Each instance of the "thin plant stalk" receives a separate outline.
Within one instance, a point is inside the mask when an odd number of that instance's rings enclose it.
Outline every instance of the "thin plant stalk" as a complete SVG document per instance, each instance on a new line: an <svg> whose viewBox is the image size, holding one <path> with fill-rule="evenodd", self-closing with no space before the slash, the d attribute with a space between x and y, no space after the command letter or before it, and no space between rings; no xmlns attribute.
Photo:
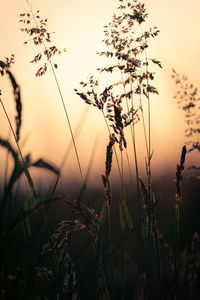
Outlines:
<svg viewBox="0 0 200 300"><path fill-rule="evenodd" d="M150 253L152 248L151 243L151 212L153 205L153 196L151 178L151 111L150 98L150 94L148 88L149 84L148 71L148 61L147 56L146 49L144 49L144 53L146 64L146 70L147 78L146 76L147 86L147 91L146 93L148 106L147 111L148 109L148 141L147 143L146 130L144 119L142 105L141 104L142 113L142 118L144 131L145 139L147 154L147 171L148 193L148 237L147 248L148 246ZM162 274L160 256L160 252L158 240L157 231L155 234L156 244L155 242L157 261L158 265L159 279L160 287L161 299L163 299L163 293ZM141 25L139 24L141 34L143 35L143 33ZM154 218L156 215L154 209L153 210L152 214L153 212ZM149 292L151 293L151 288L150 286ZM140 105L141 103L141 97L140 95ZM149 256L148 261L149 261L150 257ZM151 283L151 279L150 277L150 281Z"/></svg>
<svg viewBox="0 0 200 300"><path fill-rule="evenodd" d="M89 112L89 109L87 105L83 112L81 116L77 126L74 132L74 138L77 139L80 134L83 127L84 122L85 123L87 116ZM60 173L61 172L64 166L66 160L71 150L73 143L71 140L67 148L61 161L59 169L60 169ZM58 185L59 179L60 179L60 175L58 174L56 179L53 185L52 194L54 194ZM86 182L86 177L85 180Z"/></svg>
<svg viewBox="0 0 200 300"><path fill-rule="evenodd" d="M122 300L124 300L124 286L125 270L125 256L124 247L124 243L122 243L121 250L121 262L122 266L121 275L121 286L122 296ZM121 233L121 239L123 242L124 238L124 219L123 208L123 204L122 202L124 197L122 197L120 205L122 212L122 216ZM121 150L121 164L122 176L122 180L123 178L123 154ZM124 192L123 183L123 179L122 182L122 192L124 195L123 190Z"/></svg>
<svg viewBox="0 0 200 300"><path fill-rule="evenodd" d="M124 246L124 242L121 247L121 255L122 265L121 280L122 297L122 300L126 299L125 298L125 259ZM124 231L122 228L122 242L124 239Z"/></svg>
<svg viewBox="0 0 200 300"><path fill-rule="evenodd" d="M7 149L6 156L6 163L5 167L4 180L4 187L6 187L7 183L8 170L9 166L9 152ZM10 128L9 126L8 139L9 141L10 135Z"/></svg>
<svg viewBox="0 0 200 300"><path fill-rule="evenodd" d="M177 276L179 263L180 259L180 198L179 198L175 201L177 202L176 205L176 221L175 234L176 238L175 239L176 243L175 252L175 268L174 266L175 272L175 277Z"/></svg>
<svg viewBox="0 0 200 300"><path fill-rule="evenodd" d="M186 154L187 150L186 151L186 146L183 146L182 149L181 157L179 165L177 162L176 173L176 181L175 179L176 187L176 203L175 207L176 217L175 239L175 257L174 268L175 278L175 282L178 283L178 271L180 260L180 232L181 212L181 200L182 196L181 193L181 189L182 171L184 170L184 166ZM176 290L176 300L178 296L178 287Z"/></svg>
<svg viewBox="0 0 200 300"><path fill-rule="evenodd" d="M108 240L109 248L109 253L112 249L112 236L111 219L111 211L110 206L109 204L107 208L108 216L108 235L109 242ZM110 258L111 280L112 292L112 296L114 296L114 269L113 256L112 254ZM123 178L122 171L120 168L119 162L117 154L115 145L112 147L114 148L114 152L117 164L119 174L120 178L120 181L123 182ZM106 124L107 130L108 128L109 135L111 135L110 127L109 126L107 120L103 111L102 109L102 111L103 117Z"/></svg>
<svg viewBox="0 0 200 300"><path fill-rule="evenodd" d="M152 190L151 175L151 111L150 98L150 94L148 88L149 84L148 71L148 62L146 49L145 48L144 53L146 63L147 85L147 90L148 110L148 143L147 140L144 120L143 109L142 110L142 115L143 125L145 136L145 140L147 152L148 162L147 168L148 194L148 207L149 205L148 212L149 210L148 220L149 224L148 225L148 245L150 248L151 240L151 210L154 203L153 199L154 199ZM159 276L160 291L161 295L161 299L163 299L163 291L162 272L161 261L159 244L158 239L158 234L156 230L155 235L155 243L157 260ZM156 213L154 209L153 210L153 214L156 219ZM143 31L140 25L140 30L143 35ZM140 104L141 102L141 96L140 98Z"/></svg>
<svg viewBox="0 0 200 300"><path fill-rule="evenodd" d="M55 71L52 63L51 58L48 58L53 75L55 80L58 91L60 97L64 112L66 117L72 140L77 161L81 179L82 183L84 187L85 192L87 201L87 203L90 207L90 203L89 198L87 193L87 189L83 173L79 156L78 151L75 140L72 128L71 123L67 109L62 93ZM28 0L26 0L27 3L29 7L34 20L36 25L37 28L38 26L37 21L34 14L30 4ZM46 51L46 46L43 40L42 42L45 49Z"/></svg>
<svg viewBox="0 0 200 300"><path fill-rule="evenodd" d="M146 127L144 117L144 115L141 96L140 94L140 107L142 118L143 130L144 132L145 144L147 156L148 158L148 144L147 140Z"/></svg>
<svg viewBox="0 0 200 300"><path fill-rule="evenodd" d="M111 286L111 294L113 300L114 298L114 268L113 255L111 255L110 260L110 264ZM108 205L108 227L109 243L108 241L109 245L109 252L112 251L112 243L111 239L112 235L111 224L111 214L110 205Z"/></svg>
<svg viewBox="0 0 200 300"><path fill-rule="evenodd" d="M130 128L132 140L134 153L135 167L136 176L137 186L138 205L138 213L140 218L141 212L141 202L142 202L140 190L139 183L139 171L138 167L137 152L136 146L135 133L135 129L133 121L130 125ZM122 70L121 72L121 76L124 90L125 94L126 95L126 89L123 77ZM130 110L128 102L127 95L126 98L126 104L128 112ZM133 93L131 96L132 106L133 109ZM131 85L131 89L132 91L132 87Z"/></svg>
<svg viewBox="0 0 200 300"><path fill-rule="evenodd" d="M147 84L147 94L146 92L148 107L148 151L147 162L148 160L147 169L148 167L147 172L148 192L148 202L149 210L148 223L149 221L148 228L148 235L149 245L150 247L151 231L151 212L150 214L151 208L151 167L151 113L150 98L150 94L148 88L149 84L148 73L148 61L147 56L146 49L144 49L144 54L146 63L145 66L146 64ZM142 36L143 34L143 33L141 25L139 25Z"/></svg>
<svg viewBox="0 0 200 300"><path fill-rule="evenodd" d="M115 145L113 146L116 159L121 183L121 187L122 191L121 190L122 199L121 201L123 202L124 195L124 191L123 174L123 167L122 150L121 153L121 166L120 168L119 162L116 150ZM108 214L109 232L109 252L110 252L112 248L111 239L111 217L110 208L108 208ZM123 264L124 258L124 246L122 246L122 288L124 285L124 262ZM114 275L113 270L114 265L113 264L113 257L112 254L110 259L111 265L111 280L113 286ZM111 134L109 126L106 118L103 111L102 111L106 125L108 129L109 134ZM122 209L122 205L120 205L120 209ZM123 231L125 229L122 229L122 233ZM112 290L114 291L113 287ZM124 288L121 289L124 290Z"/></svg>
<svg viewBox="0 0 200 300"><path fill-rule="evenodd" d="M133 184L133 180L131 170L130 162L127 150L126 148L126 156L128 167L130 179L130 183L131 187Z"/></svg>

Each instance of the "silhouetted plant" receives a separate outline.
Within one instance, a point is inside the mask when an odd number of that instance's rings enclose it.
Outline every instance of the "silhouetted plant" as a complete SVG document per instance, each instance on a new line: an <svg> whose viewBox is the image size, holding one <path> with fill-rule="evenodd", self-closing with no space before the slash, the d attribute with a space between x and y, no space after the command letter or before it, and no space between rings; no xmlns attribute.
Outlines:
<svg viewBox="0 0 200 300"><path fill-rule="evenodd" d="M44 56L46 61L42 67L40 67L36 73L36 76L40 76L45 74L47 70L48 64L49 63L51 70L53 74L64 112L70 132L75 154L76 156L79 171L86 200L89 206L90 203L87 192L87 189L84 176L82 169L78 151L71 123L66 104L65 103L62 92L55 70L58 66L57 64L53 64L52 57L56 54L61 54L62 52L66 52L66 49L60 50L55 46L46 47L46 43L51 43L51 34L47 28L47 19L41 19L40 15L38 10L35 14L28 0L26 0L30 10L30 12L26 13L20 14L21 19L20 20L25 26L25 28L21 28L21 31L24 32L30 36L32 41L35 47L41 44L43 51L35 56L31 63L37 63ZM60 177L58 176L56 180L53 188L53 192L55 192Z"/></svg>
<svg viewBox="0 0 200 300"><path fill-rule="evenodd" d="M6 62L0 61L1 72L2 76L7 74L9 78L12 85L13 89L14 100L16 105L16 112L17 114L15 118L16 131L13 133L15 140L17 144L17 149L12 145L10 141L0 138L0 145L6 149L12 156L14 160L14 167L9 180L8 184L4 188L4 192L3 199L2 203L4 203L9 195L13 187L15 182L20 178L22 174L27 172L28 168L33 167L38 167L47 169L58 175L60 170L54 166L50 163L42 159L41 158L32 163L30 154L26 155L24 159L19 146L20 137L20 133L22 122L22 105L20 87L17 82L13 74L10 69L10 65L14 62L14 56L12 56L10 61L9 59L4 60ZM12 131L12 125L9 117L5 109L5 108L3 103L1 99L1 104L3 108L7 118ZM30 175L27 175L30 181L31 181Z"/></svg>
<svg viewBox="0 0 200 300"><path fill-rule="evenodd" d="M188 81L188 77L184 75L182 76L177 73L173 68L172 71L172 78L174 79L176 87L176 91L174 97L175 100L179 108L183 110L185 114L185 118L186 126L185 131L186 143L189 147L187 151L190 152L196 149L196 150L200 151L200 144L199 140L200 134L200 98L197 87Z"/></svg>
<svg viewBox="0 0 200 300"><path fill-rule="evenodd" d="M30 40L24 42L24 44L31 42L36 46L41 46L43 50L36 55L30 62L33 63L37 63L43 59L45 61L43 65L38 69L36 73L35 72L36 77L44 75L46 73L48 66L47 62L54 56L57 54L60 54L67 51L65 50L67 49L59 50L55 45L47 47L46 44L52 44L51 37L52 33L48 31L47 25L48 23L48 19L42 19L40 16L40 11L38 10L37 9L36 13L24 13L20 14L20 18L19 22L21 22L24 26L24 28L19 29L29 35L30 39ZM58 66L55 62L54 64L54 68L57 68Z"/></svg>
<svg viewBox="0 0 200 300"><path fill-rule="evenodd" d="M11 170L9 179L6 178L1 196L0 207L0 225L1 229L0 236L0 243L1 253L0 258L1 262L6 261L0 266L1 288L1 294L4 289L6 297L12 297L9 290L6 289L7 282L9 275L9 267L7 270L8 251L10 240L13 236L13 233L21 224L25 230L31 235L30 228L30 218L37 212L49 206L51 202L62 198L59 196L54 196L43 198L38 197L33 180L28 170L32 167L45 169L59 176L60 172L59 169L54 165L41 158L33 162L30 154L23 156L20 144L20 135L22 123L22 109L21 90L10 68L11 64L14 63L14 55L12 55L11 59L6 58L5 61L0 61L1 75L4 76L8 75L8 77L12 85L13 89L14 100L16 105L16 111L15 124L16 130L14 130L11 120L1 98L0 99L0 103L7 120L16 145L14 145L8 140L0 137L0 146L6 150L13 160L13 167ZM24 173L34 199L26 199L18 204L14 202L18 201L13 194L14 188L17 182ZM41 223L43 223L48 234L48 228L46 222L46 215ZM13 284L17 284L17 280L19 280L18 275L14 276ZM24 265L21 269L21 272L23 272Z"/></svg>
<svg viewBox="0 0 200 300"><path fill-rule="evenodd" d="M123 176L123 150L127 148L126 127L130 127L133 142L138 190L139 212L139 218L143 216L142 200L139 182L139 173L137 159L135 133L135 126L142 116L146 142L147 168L147 178L148 186L147 193L148 229L149 240L151 235L151 227L156 224L155 215L152 209L154 200L151 185L151 173L150 162L152 155L151 151L150 122L150 94L158 94L157 89L150 83L154 80L155 73L150 70L152 64L157 64L161 69L161 62L153 58L148 58L146 50L149 46L150 39L156 37L159 32L158 27L148 28L143 31L142 27L145 26L148 15L144 4L136 0L132 2L119 0L118 12L112 16L112 20L104 29L105 38L103 42L108 50L98 53L98 55L107 57L110 61L108 66L97 69L101 74L106 73L110 73L110 78L114 77L114 80L110 79L109 82L114 82L102 87L100 82L91 76L87 82L80 82L81 88L74 91L88 104L97 107L102 113L108 129L109 135L109 143L107 147L106 164L106 175L102 176L108 208L111 191L107 171L109 166L109 175L111 170L111 164L108 162L115 144L119 144L120 156L120 164L115 151L121 183L120 221L122 232L122 241L124 237L125 223L131 229L132 223L126 201L126 194L124 189ZM148 100L148 147L147 144L146 131L143 113L142 100L143 96ZM121 283L122 299L124 299L124 264L123 262L124 250L122 245L122 276Z"/></svg>
<svg viewBox="0 0 200 300"><path fill-rule="evenodd" d="M97 69L101 72L113 73L117 76L118 80L111 84L103 88L103 90L100 89L100 83L91 76L88 82L80 82L82 90L75 89L76 93L88 104L92 104L101 110L109 128L109 136L111 133L119 145L120 151L127 147L127 141L125 135L125 128L130 125L134 147L137 179L139 188L139 171L137 165L137 159L134 127L143 112L141 97L143 94L148 100L151 93L158 93L157 89L149 83L154 79L155 73L149 69L151 63L162 66L159 60L147 58L146 49L148 48L150 39L156 37L160 31L155 27L151 28L143 32L141 26L144 25L148 15L144 4L137 1L133 3L126 1L120 1L120 5L118 8L118 14L114 14L111 22L106 26L104 31L105 35L104 43L108 50L97 54L108 57L111 61L111 66ZM148 164L150 164L151 155L151 149L147 150ZM150 140L150 111L149 113L149 142Z"/></svg>
<svg viewBox="0 0 200 300"><path fill-rule="evenodd" d="M125 127L138 121L139 113L141 106L138 95L144 95L148 98L149 93L158 93L157 89L148 83L154 79L154 72L148 71L150 63L156 64L161 68L161 63L155 59L147 59L144 54L145 51L148 47L149 39L157 36L159 32L158 27L151 28L143 33L137 32L140 25L146 21L147 15L146 10L143 4L134 1L134 4L128 3L119 6L119 15L113 15L113 20L106 26L104 31L105 35L104 43L108 50L98 53L101 56L105 56L111 59L112 64L110 66L97 69L101 72L114 73L118 76L118 81L104 88L101 92L99 87L100 83L91 76L88 82L80 82L83 88L83 92L75 89L76 93L88 104L92 104L105 112L105 115L108 120L113 132L116 137L121 149L126 146L123 131Z"/></svg>

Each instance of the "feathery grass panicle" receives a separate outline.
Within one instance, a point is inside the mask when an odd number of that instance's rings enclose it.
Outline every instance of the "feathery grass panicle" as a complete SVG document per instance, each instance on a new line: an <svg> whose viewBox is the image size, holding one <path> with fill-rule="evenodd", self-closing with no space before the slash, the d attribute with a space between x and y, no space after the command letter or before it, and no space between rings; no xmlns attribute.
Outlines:
<svg viewBox="0 0 200 300"><path fill-rule="evenodd" d="M51 241L44 245L43 248L43 254L53 250L54 249L58 249L63 247L68 247L68 241L70 234L74 231L78 231L86 228L86 226L82 224L77 220L65 220L67 221L62 221L60 222L58 227L51 237Z"/></svg>
<svg viewBox="0 0 200 300"><path fill-rule="evenodd" d="M20 139L20 132L22 121L22 105L20 88L13 74L10 69L11 65L14 64L14 60L15 58L13 53L10 58L5 58L5 60L4 61L0 61L0 72L3 77L6 74L8 74L8 76L12 85L13 89L14 98L16 105L16 112L17 114L15 118L16 126L16 137L18 142Z"/></svg>
<svg viewBox="0 0 200 300"><path fill-rule="evenodd" d="M88 232L92 240L96 242L98 238L98 234L100 229L100 222L98 214L97 214L93 208L86 206L88 205L83 204L79 205L81 204L76 200L73 201L65 200L65 203L69 205L72 208L73 212L77 218L78 225L79 224L81 224Z"/></svg>
<svg viewBox="0 0 200 300"><path fill-rule="evenodd" d="M188 77L184 75L180 76L173 68L172 70L172 74L171 76L175 82L176 87L176 91L174 97L179 109L183 110L185 114L185 120L186 126L185 130L186 144L190 146L190 147L187 152L190 152L196 149L196 150L200 151L199 139L200 129L199 130L200 116L199 110L200 106L200 96L197 88L193 84L188 81Z"/></svg>
<svg viewBox="0 0 200 300"><path fill-rule="evenodd" d="M24 27L20 29L20 31L26 33L30 38L30 40L24 42L25 45L31 41L36 46L42 46L42 49L46 43L51 43L51 37L52 33L48 31L48 20L47 18L43 19L40 17L40 12L39 10L35 12L37 13L21 13L19 22L23 24ZM33 63L37 63L43 60L44 60L44 62L42 66L35 72L36 77L39 77L45 74L48 68L48 64L47 63L51 58L57 54L61 54L66 51L65 47L63 50L58 49L55 45L52 46L48 46L50 47L45 46L45 49L38 53L30 62ZM54 67L55 68L59 67L58 66L55 62Z"/></svg>
<svg viewBox="0 0 200 300"><path fill-rule="evenodd" d="M44 254L50 251L54 250L58 250L61 254L65 253L65 259L63 260L60 259L61 264L65 264L70 258L70 273L69 270L69 263L64 269L66 275L68 279L64 278L64 290L66 293L66 295L69 295L69 291L76 298L68 298L71 299L78 299L78 293L76 287L76 276L74 271L74 264L72 265L71 258L69 254L69 243L72 231L73 232L82 230L86 230L88 233L94 246L98 247L99 241L100 225L100 221L99 217L93 209L83 204L80 205L79 201L75 200L74 201L66 200L65 199L65 203L71 207L74 215L75 219L71 220L67 220L60 222L59 226L51 237L51 239L43 248L43 252ZM101 250L96 248L96 255L98 254L97 252ZM73 281L69 284L71 279Z"/></svg>
<svg viewBox="0 0 200 300"><path fill-rule="evenodd" d="M0 62L0 72L1 76L4 76L5 74L7 69L10 68L13 63L14 65L15 59L15 55L13 54L12 53L10 57L6 57L3 62L1 59Z"/></svg>
<svg viewBox="0 0 200 300"><path fill-rule="evenodd" d="M146 95L150 93L157 93L157 89L151 85L144 83L148 77L149 82L154 79L154 73L146 70L146 64L153 63L161 67L161 63L155 59L142 59L142 55L147 47L149 39L157 36L159 32L158 27L151 28L140 36L137 36L134 29L138 25L145 22L148 15L145 6L137 0L132 4L122 0L123 3L118 8L118 14L114 14L111 22L107 25L104 28L105 39L103 41L108 50L98 53L98 55L107 57L115 60L115 63L105 68L99 68L99 72L108 72L112 73L118 69L123 76L123 80L119 80L108 86L103 90L105 91L98 96L95 92L93 86L83 82L81 82L82 88L89 90L86 92L80 92L76 89L76 93L85 101L90 104L95 103L91 98L92 97L103 100L102 102L106 104L107 109L107 113L106 117L113 127L113 123L117 121L116 118L119 114L118 107L121 106L120 111L121 118L126 120L126 126L131 124L136 119L136 115L139 111L136 106L136 96L141 94ZM134 108L130 105L128 112L123 102L124 100L131 99L134 93ZM126 91L120 94L118 87L122 86L126 86ZM118 123L118 127L122 128L121 124ZM130 117L134 112L134 118ZM115 92L115 87L117 88Z"/></svg>

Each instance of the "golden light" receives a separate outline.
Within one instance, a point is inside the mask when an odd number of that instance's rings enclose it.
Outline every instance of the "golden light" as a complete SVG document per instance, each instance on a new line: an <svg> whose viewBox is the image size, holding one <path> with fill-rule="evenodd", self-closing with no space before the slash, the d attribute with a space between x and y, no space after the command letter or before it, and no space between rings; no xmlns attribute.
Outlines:
<svg viewBox="0 0 200 300"><path fill-rule="evenodd" d="M148 54L162 62L163 70L158 70L155 83L159 91L159 96L152 97L152 148L154 152L153 164L155 168L162 169L171 161L172 167L177 159L184 140L183 115L177 108L173 100L174 83L170 80L171 68L174 67L178 72L188 74L192 82L198 86L199 67L197 58L200 41L198 30L200 21L198 15L200 4L198 0L191 2L178 0L165 2L157 0L146 2L150 16L149 21L150 26L157 25L161 32L158 38L150 44ZM14 52L16 61L13 71L22 89L23 111L23 128L22 135L29 138L24 146L24 152L31 150L35 157L42 156L59 165L63 158L71 140L68 126L54 78L50 69L43 78L35 78L34 74L39 66L28 63L39 50L31 45L22 45L27 38L19 29L21 25L18 21L20 13L27 12L29 8L25 0L18 1L4 1L3 8L4 12L1 16L1 37L3 41L0 51L0 60ZM48 18L50 32L55 31L53 42L60 48L66 48L67 52L54 59L59 68L55 70L62 93L69 115L73 130L75 130L86 106L75 93L73 89L78 87L80 81L84 80L92 75L97 76L96 68L104 64L105 60L95 54L102 49L103 28L109 21L118 4L118 0L108 0L97 1L91 0L83 1L79 0L71 1L60 0L56 2L44 0L32 0L30 3L34 11L40 10L41 17ZM104 171L105 149L108 139L106 129L101 114L94 108L90 108L87 119L82 125L80 134L77 134L77 145L80 154L80 158L86 172L90 155L97 136L98 140L94 163L94 173L98 176ZM1 81L4 101L12 119L14 119L14 106L9 85L4 77ZM78 172L71 161L75 161L73 149L66 163L65 172ZM8 126L1 110L1 135L6 136L8 132ZM139 152L140 159L144 162L144 152ZM140 139L141 129L138 129L137 135Z"/></svg>

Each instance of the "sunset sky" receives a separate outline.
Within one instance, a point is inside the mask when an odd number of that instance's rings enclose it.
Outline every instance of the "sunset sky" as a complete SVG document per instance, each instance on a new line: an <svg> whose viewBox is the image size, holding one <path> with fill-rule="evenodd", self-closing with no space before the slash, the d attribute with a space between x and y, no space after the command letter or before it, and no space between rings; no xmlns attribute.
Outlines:
<svg viewBox="0 0 200 300"><path fill-rule="evenodd" d="M152 97L152 148L154 152L152 164L159 170L175 168L175 163L179 158L184 139L184 114L178 110L173 99L174 84L171 78L172 66L179 74L187 74L191 83L198 87L199 83L200 33L199 35L200 21L199 15L200 9L200 0L191 1L185 0L145 0L149 14L148 23L150 27L156 25L161 30L159 35L148 48L152 58L156 58L162 63L163 69L157 69L155 84L159 91L159 96ZM22 90L23 112L23 121L22 136L27 139L23 149L23 153L32 152L33 158L43 157L59 165L70 142L70 134L53 76L49 70L43 78L36 78L35 73L40 65L34 65L29 63L39 51L31 44L23 45L28 38L24 33L20 32L19 14L30 11L26 0L8 0L2 2L0 24L1 39L0 60L15 53L15 64L12 69ZM118 0L59 0L55 1L43 0L29 0L34 11L39 10L41 18L48 18L49 32L56 32L52 37L52 43L61 49L66 48L67 52L54 59L58 66L56 72L74 131L86 106L75 93L73 89L79 87L79 82L85 80L92 75L97 75L96 68L106 61L96 55L102 48L103 28L111 19L111 15L116 11ZM108 141L107 132L100 112L91 107L87 113L87 120L78 126L80 134L77 138L77 146L85 173L95 144L95 158L93 162L93 168L94 176L98 176L104 172L105 148ZM13 121L15 114L11 88L7 78L0 78L0 89L2 89L2 99ZM69 157L66 161L65 168L66 173L71 172L78 175L77 167L72 149ZM1 127L0 137L8 137L9 132L5 117L0 109ZM140 158L144 163L144 153L139 151Z"/></svg>

